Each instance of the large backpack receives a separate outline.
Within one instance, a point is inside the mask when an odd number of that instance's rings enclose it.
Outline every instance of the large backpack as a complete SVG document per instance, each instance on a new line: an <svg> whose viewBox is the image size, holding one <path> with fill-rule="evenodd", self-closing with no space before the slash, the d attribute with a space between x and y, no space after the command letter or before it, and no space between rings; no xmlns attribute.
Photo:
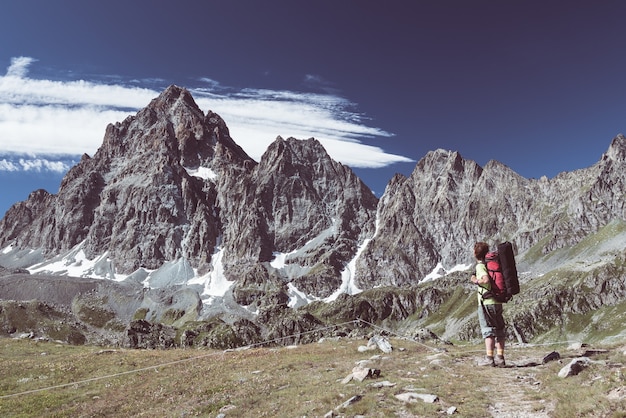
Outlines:
<svg viewBox="0 0 626 418"><path fill-rule="evenodd" d="M512 297L520 292L518 275L512 245L509 241L497 245L497 251L487 253L485 259L485 263L490 279L491 287L491 291L483 295L483 298L487 298L492 297L499 302L504 303L508 302Z"/></svg>

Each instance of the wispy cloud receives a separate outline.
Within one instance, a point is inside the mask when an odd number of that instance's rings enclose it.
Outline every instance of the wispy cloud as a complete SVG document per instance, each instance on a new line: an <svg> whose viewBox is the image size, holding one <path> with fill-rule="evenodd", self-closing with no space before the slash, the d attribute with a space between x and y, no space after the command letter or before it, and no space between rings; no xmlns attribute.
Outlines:
<svg viewBox="0 0 626 418"><path fill-rule="evenodd" d="M37 60L33 58L29 57L16 57L11 59L11 64L7 71L6 77L13 77L22 78L27 74L28 68L30 64Z"/></svg>
<svg viewBox="0 0 626 418"><path fill-rule="evenodd" d="M101 144L106 125L122 120L148 104L160 91L150 88L132 86L121 81L117 83L79 80L61 81L28 78L28 69L36 60L29 57L13 58L5 76L0 76L0 154L15 155L14 159L0 159L0 171L29 170L43 170L56 171L68 168L53 163L49 156L93 154ZM352 167L381 167L398 162L410 162L409 158L384 152L381 148L363 144L364 139L383 138L393 135L383 130L367 125L365 118L354 110L356 106L348 100L333 94L318 94L250 88L238 90L222 86L218 81L206 78L198 81L199 85L188 87L201 109L215 111L224 118L235 141L257 160L277 136L301 138L315 137L323 144L334 159ZM18 159L18 155L47 156L43 158ZM320 82L313 76L309 76L310 80Z"/></svg>

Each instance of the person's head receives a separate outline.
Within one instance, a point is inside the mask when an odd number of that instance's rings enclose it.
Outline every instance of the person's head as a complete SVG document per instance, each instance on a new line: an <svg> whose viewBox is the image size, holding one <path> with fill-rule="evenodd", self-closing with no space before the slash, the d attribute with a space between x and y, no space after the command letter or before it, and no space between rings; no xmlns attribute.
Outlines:
<svg viewBox="0 0 626 418"><path fill-rule="evenodd" d="M487 243L483 242L477 242L474 246L474 255L477 260L484 260L486 256L489 251L489 247Z"/></svg>

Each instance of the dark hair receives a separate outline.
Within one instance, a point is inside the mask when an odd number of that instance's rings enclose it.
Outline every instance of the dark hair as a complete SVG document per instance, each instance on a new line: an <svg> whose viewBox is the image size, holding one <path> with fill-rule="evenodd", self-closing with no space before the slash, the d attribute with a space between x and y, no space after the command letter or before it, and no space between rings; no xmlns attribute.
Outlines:
<svg viewBox="0 0 626 418"><path fill-rule="evenodd" d="M489 246L487 243L483 242L477 242L474 246L474 255L476 259L480 260L484 260L486 255L489 251Z"/></svg>

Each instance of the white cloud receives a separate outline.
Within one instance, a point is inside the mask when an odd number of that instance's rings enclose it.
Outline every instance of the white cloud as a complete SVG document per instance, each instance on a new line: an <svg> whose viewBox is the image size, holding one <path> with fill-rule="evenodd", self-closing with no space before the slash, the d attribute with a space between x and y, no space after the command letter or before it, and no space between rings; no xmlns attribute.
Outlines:
<svg viewBox="0 0 626 418"><path fill-rule="evenodd" d="M19 167L13 162L9 160L5 159L1 159L3 160L0 160L0 171L6 171L10 172L19 171Z"/></svg>
<svg viewBox="0 0 626 418"><path fill-rule="evenodd" d="M34 172L45 172L64 173L68 171L71 166L77 162L71 160L67 161L56 159L39 158L35 157L28 158L17 156L13 156L11 157L6 157L0 160L0 171L15 172L19 171Z"/></svg>
<svg viewBox="0 0 626 418"><path fill-rule="evenodd" d="M145 106L161 92L152 89L100 83L93 81L55 81L28 78L28 67L37 60L27 57L13 58L5 76L0 76L0 154L12 153L49 156L57 154L70 155L93 154L101 144L107 124L121 121ZM352 110L356 106L344 98L330 94L317 94L257 89L232 90L222 86L217 81L206 78L201 80L206 88L188 88L203 111L213 110L225 119L234 140L253 158L258 160L271 142L278 136L304 139L315 137L323 144L334 159L352 167L380 167L397 162L410 162L410 158L386 153L380 148L361 143L364 138L390 137L391 133L365 124L362 116ZM50 159L34 160L20 162L0 160L0 171L8 171L14 168L22 170L58 170L59 166L44 163Z"/></svg>
<svg viewBox="0 0 626 418"><path fill-rule="evenodd" d="M36 171L34 172L49 171L54 172L63 173L69 170L69 165L61 161L52 161L44 159L37 158L35 159L20 159L19 161L21 166L23 167L24 171Z"/></svg>
<svg viewBox="0 0 626 418"><path fill-rule="evenodd" d="M50 105L41 106L25 104L19 105L4 104L0 103L0 147L0 152L35 154L68 154L81 155L86 152L92 156L101 144L106 126L111 122L122 120L130 113L126 112L88 107L69 107Z"/></svg>
<svg viewBox="0 0 626 418"><path fill-rule="evenodd" d="M32 62L37 61L30 57L15 57L11 59L11 65L8 67L6 77L14 77L21 78L25 76L27 72L28 68Z"/></svg>

